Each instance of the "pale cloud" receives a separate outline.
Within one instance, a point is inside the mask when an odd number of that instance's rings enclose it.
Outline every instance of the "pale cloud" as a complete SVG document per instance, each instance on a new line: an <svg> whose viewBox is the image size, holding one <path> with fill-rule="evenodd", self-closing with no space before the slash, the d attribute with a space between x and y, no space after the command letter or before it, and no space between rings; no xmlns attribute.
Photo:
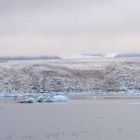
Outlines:
<svg viewBox="0 0 140 140"><path fill-rule="evenodd" d="M90 53L119 52L140 52L140 17L140 7L139 9L140 2L136 0L131 1L131 0L89 0L11 0L0 0L0 55L40 55L55 54Z"/></svg>

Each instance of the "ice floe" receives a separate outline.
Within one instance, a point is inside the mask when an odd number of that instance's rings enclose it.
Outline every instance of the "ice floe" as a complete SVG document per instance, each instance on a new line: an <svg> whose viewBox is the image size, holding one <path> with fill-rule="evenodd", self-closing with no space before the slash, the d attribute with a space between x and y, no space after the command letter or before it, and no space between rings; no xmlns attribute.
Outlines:
<svg viewBox="0 0 140 140"><path fill-rule="evenodd" d="M57 95L55 96L49 97L47 100L47 102L67 102L68 101L68 97L67 97L63 95Z"/></svg>
<svg viewBox="0 0 140 140"><path fill-rule="evenodd" d="M28 98L24 100L18 101L18 103L34 103L35 102L35 98L31 98L33 97L29 98Z"/></svg>
<svg viewBox="0 0 140 140"><path fill-rule="evenodd" d="M42 96L35 97L31 97L23 99L22 98L19 102L18 100L18 103L38 103L53 102L67 102L68 101L68 97L67 97L63 95L58 95L50 96L46 96L40 95Z"/></svg>
<svg viewBox="0 0 140 140"><path fill-rule="evenodd" d="M36 98L36 102L41 102L39 103L44 102L45 98L44 96L40 96Z"/></svg>

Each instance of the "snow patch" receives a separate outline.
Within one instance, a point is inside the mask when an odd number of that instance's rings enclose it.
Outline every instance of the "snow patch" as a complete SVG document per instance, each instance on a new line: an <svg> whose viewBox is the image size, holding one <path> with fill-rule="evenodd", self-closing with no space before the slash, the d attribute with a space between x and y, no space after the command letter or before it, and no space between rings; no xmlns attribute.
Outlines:
<svg viewBox="0 0 140 140"><path fill-rule="evenodd" d="M119 54L117 53L108 53L107 55L106 53L104 57L109 58L113 58L117 56Z"/></svg>

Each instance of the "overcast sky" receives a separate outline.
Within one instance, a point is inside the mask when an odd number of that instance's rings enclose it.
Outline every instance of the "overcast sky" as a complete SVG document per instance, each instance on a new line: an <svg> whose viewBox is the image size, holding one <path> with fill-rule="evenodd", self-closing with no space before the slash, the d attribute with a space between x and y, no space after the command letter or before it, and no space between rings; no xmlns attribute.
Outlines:
<svg viewBox="0 0 140 140"><path fill-rule="evenodd" d="M51 55L89 53L96 53L119 52L140 52L140 0L74 0L0 0L0 55Z"/></svg>

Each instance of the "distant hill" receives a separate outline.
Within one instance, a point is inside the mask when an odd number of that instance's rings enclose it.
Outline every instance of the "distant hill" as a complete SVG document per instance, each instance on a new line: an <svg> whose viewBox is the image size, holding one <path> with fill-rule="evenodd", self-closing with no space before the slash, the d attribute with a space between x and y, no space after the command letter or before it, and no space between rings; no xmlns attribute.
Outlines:
<svg viewBox="0 0 140 140"><path fill-rule="evenodd" d="M19 56L14 56L12 57L0 57L0 60L37 60L50 59L62 59L60 57L56 56L39 56L31 57L33 56L29 57Z"/></svg>
<svg viewBox="0 0 140 140"><path fill-rule="evenodd" d="M140 57L140 53L119 53L121 54L117 53L110 53L106 54L77 54L65 56L0 56L0 61L4 61L15 60L40 60L55 59L83 59L98 58L113 58L128 57Z"/></svg>
<svg viewBox="0 0 140 140"><path fill-rule="evenodd" d="M109 53L105 54L83 54L84 57L84 55L87 56L100 57L114 58L117 57L140 57L140 53Z"/></svg>
<svg viewBox="0 0 140 140"><path fill-rule="evenodd" d="M140 57L140 53L128 53L126 54L117 54L116 57Z"/></svg>

